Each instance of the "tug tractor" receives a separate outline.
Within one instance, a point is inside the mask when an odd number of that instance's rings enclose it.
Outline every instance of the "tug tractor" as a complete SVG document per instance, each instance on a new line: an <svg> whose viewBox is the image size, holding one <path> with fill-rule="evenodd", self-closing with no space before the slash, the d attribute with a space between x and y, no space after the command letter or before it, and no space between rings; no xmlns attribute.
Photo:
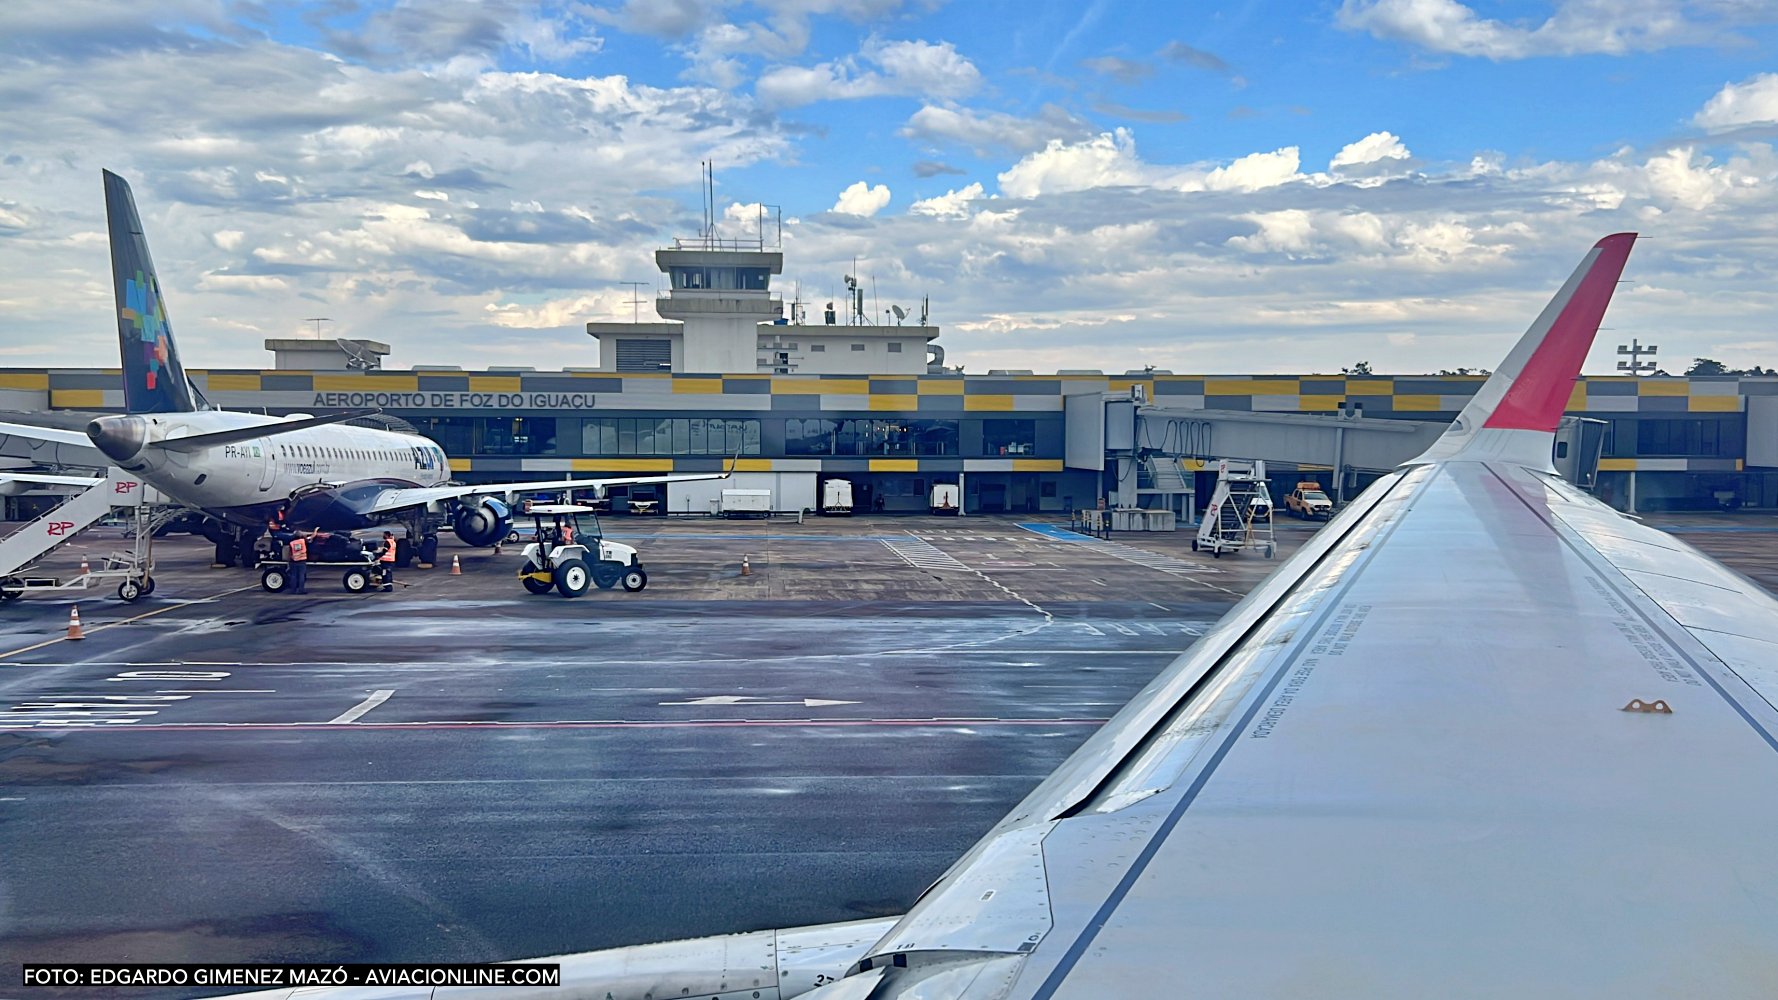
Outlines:
<svg viewBox="0 0 1778 1000"><path fill-rule="evenodd" d="M604 590L619 585L629 592L641 591L648 583L635 548L603 539L593 507L583 505L527 502L520 507L521 514L533 518L535 537L523 550L524 562L518 574L525 589L536 596L554 589L567 598L585 594L594 584Z"/></svg>

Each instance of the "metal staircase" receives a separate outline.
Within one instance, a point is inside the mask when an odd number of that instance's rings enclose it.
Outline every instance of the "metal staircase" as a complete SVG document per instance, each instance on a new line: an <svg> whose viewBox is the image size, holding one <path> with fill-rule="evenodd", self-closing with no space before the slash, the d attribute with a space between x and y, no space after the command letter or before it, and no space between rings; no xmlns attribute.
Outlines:
<svg viewBox="0 0 1778 1000"><path fill-rule="evenodd" d="M1179 521L1190 522L1194 511L1195 487L1182 471L1179 457L1152 453L1143 456L1138 467L1138 494L1158 494L1158 499L1139 501L1138 505L1144 508L1173 510Z"/></svg>
<svg viewBox="0 0 1778 1000"><path fill-rule="evenodd" d="M1247 462L1224 459L1218 462L1218 482L1193 545L1194 550L1209 550L1215 557L1247 547L1255 548L1269 559L1275 552L1272 516L1273 505L1267 484L1264 463L1260 461Z"/></svg>

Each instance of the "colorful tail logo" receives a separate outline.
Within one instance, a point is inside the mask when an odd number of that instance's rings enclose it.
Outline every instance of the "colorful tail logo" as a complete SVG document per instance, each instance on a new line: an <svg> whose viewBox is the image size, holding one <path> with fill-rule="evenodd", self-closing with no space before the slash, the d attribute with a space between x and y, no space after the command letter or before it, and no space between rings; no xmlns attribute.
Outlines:
<svg viewBox="0 0 1778 1000"><path fill-rule="evenodd" d="M161 292L128 183L106 170L104 180L126 410L131 413L189 412L197 409L196 399L178 358Z"/></svg>
<svg viewBox="0 0 1778 1000"><path fill-rule="evenodd" d="M120 311L120 321L128 326L142 345L142 359L145 370L145 388L151 392L157 389L161 373L167 365L169 331L156 284L139 271L125 283L125 305Z"/></svg>

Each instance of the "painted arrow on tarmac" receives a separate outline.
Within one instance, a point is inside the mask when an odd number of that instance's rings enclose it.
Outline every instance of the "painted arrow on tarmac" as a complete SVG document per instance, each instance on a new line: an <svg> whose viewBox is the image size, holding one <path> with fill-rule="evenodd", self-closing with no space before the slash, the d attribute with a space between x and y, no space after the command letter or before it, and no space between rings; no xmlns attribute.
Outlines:
<svg viewBox="0 0 1778 1000"><path fill-rule="evenodd" d="M800 705L810 708L861 704L857 701L810 698L786 701L767 700L761 697L723 695L698 698L686 701L674 701L658 703L664 706L785 705Z"/></svg>

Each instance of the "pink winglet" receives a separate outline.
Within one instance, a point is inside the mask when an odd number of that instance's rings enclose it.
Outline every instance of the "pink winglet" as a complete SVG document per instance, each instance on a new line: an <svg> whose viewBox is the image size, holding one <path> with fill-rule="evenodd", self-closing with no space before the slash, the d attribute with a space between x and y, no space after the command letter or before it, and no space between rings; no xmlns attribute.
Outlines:
<svg viewBox="0 0 1778 1000"><path fill-rule="evenodd" d="M1633 233L1619 233L1602 238L1594 247L1598 252L1589 270L1498 405L1485 422L1484 427L1554 432L1570 399L1574 382L1588 353L1637 235Z"/></svg>

